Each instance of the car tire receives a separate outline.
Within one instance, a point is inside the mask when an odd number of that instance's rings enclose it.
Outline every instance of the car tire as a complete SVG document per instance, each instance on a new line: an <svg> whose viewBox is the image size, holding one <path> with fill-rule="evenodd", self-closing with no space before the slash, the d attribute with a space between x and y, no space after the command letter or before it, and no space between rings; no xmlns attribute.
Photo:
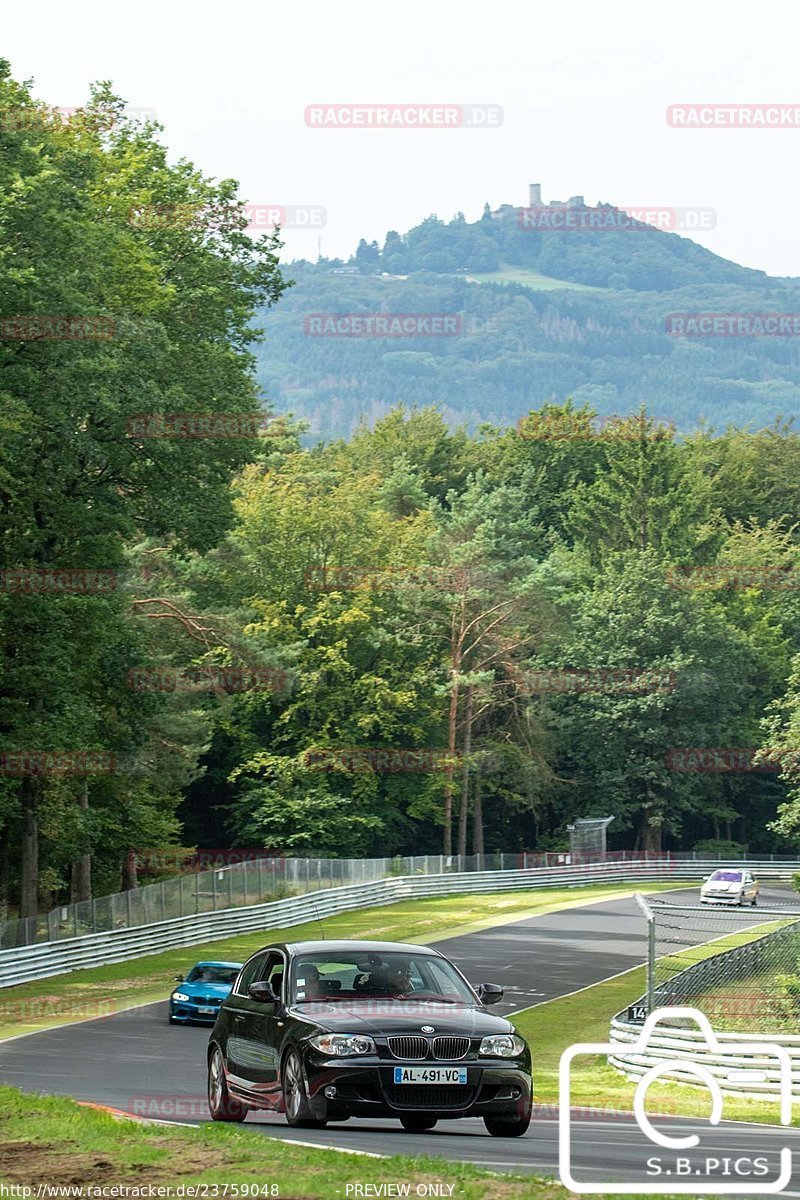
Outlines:
<svg viewBox="0 0 800 1200"><path fill-rule="evenodd" d="M738 903L739 908L740 907L744 907L744 893L743 891L740 895Z"/></svg>
<svg viewBox="0 0 800 1200"><path fill-rule="evenodd" d="M531 1111L530 1106L527 1111L518 1116L494 1115L488 1115L483 1118L485 1126L489 1134L494 1137L516 1137L523 1136L528 1130L531 1120Z"/></svg>
<svg viewBox="0 0 800 1200"><path fill-rule="evenodd" d="M429 1131L437 1124L438 1118L422 1114L407 1114L400 1117L400 1121L403 1128L406 1132L413 1133L421 1133Z"/></svg>
<svg viewBox="0 0 800 1200"><path fill-rule="evenodd" d="M758 898L756 894L752 899L751 903L751 907L756 907L758 902Z"/></svg>
<svg viewBox="0 0 800 1200"><path fill-rule="evenodd" d="M209 1109L212 1119L216 1121L235 1122L241 1122L245 1120L248 1109L237 1100L230 1096L225 1078L223 1061L221 1051L215 1047L209 1061L208 1076L208 1101Z"/></svg>
<svg viewBox="0 0 800 1200"><path fill-rule="evenodd" d="M169 1025L175 1025L180 1023L177 1018L173 1015L169 1013L168 1020Z"/></svg>
<svg viewBox="0 0 800 1200"><path fill-rule="evenodd" d="M301 1061L298 1052L294 1049L289 1051L284 1060L282 1075L282 1087L285 1113L288 1126L294 1128L321 1129L326 1127L327 1120L314 1118L311 1114L306 1091Z"/></svg>

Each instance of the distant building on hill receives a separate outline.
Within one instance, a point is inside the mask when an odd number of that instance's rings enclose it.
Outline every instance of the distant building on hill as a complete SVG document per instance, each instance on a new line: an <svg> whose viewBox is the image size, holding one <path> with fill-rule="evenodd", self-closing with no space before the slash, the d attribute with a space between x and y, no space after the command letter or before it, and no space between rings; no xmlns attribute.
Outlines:
<svg viewBox="0 0 800 1200"><path fill-rule="evenodd" d="M583 195L576 195L569 198L566 202L555 200L545 203L542 199L542 189L540 183L530 183L529 192L528 208L562 208L569 209L586 207ZM490 212L492 219L502 219L513 215L519 212L521 207L509 204L503 204L497 209Z"/></svg>

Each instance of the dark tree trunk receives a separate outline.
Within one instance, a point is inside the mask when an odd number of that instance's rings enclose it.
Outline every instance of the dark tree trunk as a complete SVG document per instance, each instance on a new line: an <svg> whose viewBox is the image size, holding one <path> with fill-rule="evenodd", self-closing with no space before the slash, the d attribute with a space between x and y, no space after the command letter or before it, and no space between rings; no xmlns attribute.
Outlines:
<svg viewBox="0 0 800 1200"><path fill-rule="evenodd" d="M71 893L70 898L72 903L90 900L92 896L91 871L91 853L85 853L73 862L71 878ZM79 807L82 812L86 813L89 807L88 794L88 780L84 782L78 801Z"/></svg>
<svg viewBox="0 0 800 1200"><path fill-rule="evenodd" d="M482 809L482 780L480 762L476 768L473 803L473 853L480 855L485 854L484 843L484 835Z"/></svg>
<svg viewBox="0 0 800 1200"><path fill-rule="evenodd" d="M458 700L458 679L457 670L454 666L452 673L452 688L450 701L448 727L448 762L446 770L443 817L444 824L443 839L443 853L447 856L452 855L452 822L454 760L456 749Z"/></svg>
<svg viewBox="0 0 800 1200"><path fill-rule="evenodd" d="M473 686L468 686L466 693L465 727L463 751L462 771L458 834L458 848L457 852L459 856L466 856L469 800L469 786L470 772L471 734L473 718Z"/></svg>
<svg viewBox="0 0 800 1200"><path fill-rule="evenodd" d="M0 829L0 921L7 920L9 883L10 849L10 831L7 825Z"/></svg>
<svg viewBox="0 0 800 1200"><path fill-rule="evenodd" d="M40 791L40 780L35 777L25 777L22 782L21 796L22 816L20 888L20 918L36 918L38 911L39 859L38 828L38 806Z"/></svg>
<svg viewBox="0 0 800 1200"><path fill-rule="evenodd" d="M122 891L134 890L138 888L137 866L136 861L136 854L134 850L129 850L126 857L123 861L122 870Z"/></svg>

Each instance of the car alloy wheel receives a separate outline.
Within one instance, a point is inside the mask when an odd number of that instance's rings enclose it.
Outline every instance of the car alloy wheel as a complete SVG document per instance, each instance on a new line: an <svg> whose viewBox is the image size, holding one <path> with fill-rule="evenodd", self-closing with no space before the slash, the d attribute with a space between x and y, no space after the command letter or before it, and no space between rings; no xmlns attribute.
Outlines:
<svg viewBox="0 0 800 1200"><path fill-rule="evenodd" d="M209 1110L213 1120L218 1121L243 1122L247 1114L247 1108L230 1096L225 1078L222 1055L220 1049L215 1047L209 1063L208 1078L208 1098Z"/></svg>
<svg viewBox="0 0 800 1200"><path fill-rule="evenodd" d="M301 1062L296 1050L291 1050L285 1059L282 1076L282 1085L285 1113L288 1125L297 1128L325 1128L327 1120L318 1119L311 1116L306 1094Z"/></svg>

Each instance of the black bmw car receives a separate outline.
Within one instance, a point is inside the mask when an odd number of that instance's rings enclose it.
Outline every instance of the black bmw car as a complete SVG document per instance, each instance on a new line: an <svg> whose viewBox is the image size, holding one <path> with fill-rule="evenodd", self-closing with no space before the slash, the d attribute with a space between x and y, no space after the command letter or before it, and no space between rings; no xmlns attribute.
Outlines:
<svg viewBox="0 0 800 1200"><path fill-rule="evenodd" d="M210 1113L215 1120L242 1121L250 1108L285 1112L289 1126L315 1128L351 1117L397 1117L407 1131L422 1132L432 1128L440 1118L482 1117L489 1133L502 1138L524 1135L532 1114L531 1052L510 1021L489 1012L486 1006L502 1000L502 987L484 983L475 990L450 961L433 948L406 944L360 941L277 943L260 950L244 964L212 1030L208 1051L208 1092Z"/></svg>

